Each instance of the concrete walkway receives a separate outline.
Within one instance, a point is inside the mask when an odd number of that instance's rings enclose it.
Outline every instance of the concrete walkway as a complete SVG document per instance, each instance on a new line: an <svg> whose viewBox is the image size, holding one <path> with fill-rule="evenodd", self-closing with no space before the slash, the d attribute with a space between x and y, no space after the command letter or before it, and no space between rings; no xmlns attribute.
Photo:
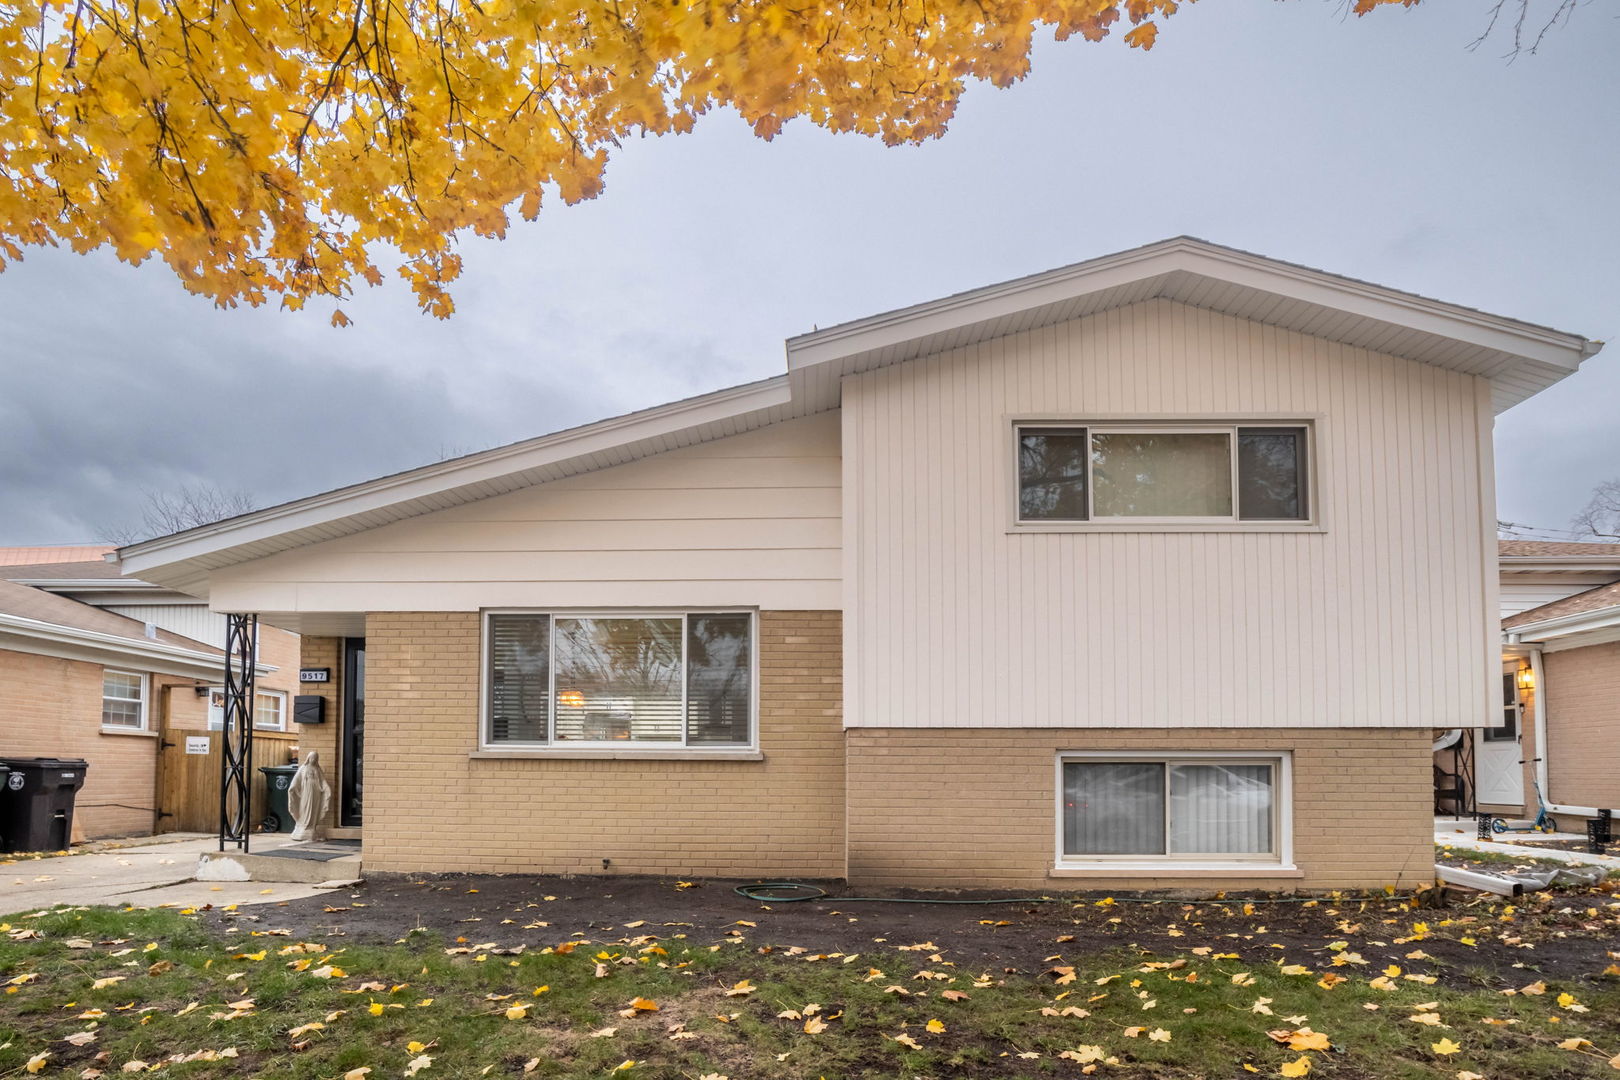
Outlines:
<svg viewBox="0 0 1620 1080"><path fill-rule="evenodd" d="M1478 840L1475 818L1435 818L1435 842L1452 848L1492 853L1520 858L1536 858L1577 865L1605 866L1612 870L1620 869L1620 855L1594 855L1581 850L1573 851L1516 844L1507 839ZM1569 833L1539 834L1548 839L1578 840L1584 843L1586 836ZM1524 834L1507 833L1493 835L1509 838Z"/></svg>
<svg viewBox="0 0 1620 1080"><path fill-rule="evenodd" d="M0 855L0 915L38 910L58 905L177 906L272 904L334 891L307 884L193 881L201 852L218 850L217 837L192 835L181 839L155 838L112 849L55 857L13 860ZM255 836L252 840L252 851L268 851L291 843L285 836Z"/></svg>

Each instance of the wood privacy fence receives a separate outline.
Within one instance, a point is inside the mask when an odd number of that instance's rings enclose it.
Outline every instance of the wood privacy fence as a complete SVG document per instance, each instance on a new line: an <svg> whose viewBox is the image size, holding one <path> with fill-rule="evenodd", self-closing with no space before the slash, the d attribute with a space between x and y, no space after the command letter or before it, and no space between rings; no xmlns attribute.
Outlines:
<svg viewBox="0 0 1620 1080"><path fill-rule="evenodd" d="M166 728L162 731L158 764L156 833L179 831L214 832L219 828L219 801L223 732ZM255 828L265 816L267 792L266 778L258 771L261 766L289 764L291 748L296 747L299 735L291 732L255 731L250 820Z"/></svg>

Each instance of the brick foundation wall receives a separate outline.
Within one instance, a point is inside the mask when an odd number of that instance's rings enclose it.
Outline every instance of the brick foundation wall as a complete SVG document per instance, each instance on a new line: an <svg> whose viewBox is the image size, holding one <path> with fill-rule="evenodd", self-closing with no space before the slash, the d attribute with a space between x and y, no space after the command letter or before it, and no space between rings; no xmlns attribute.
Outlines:
<svg viewBox="0 0 1620 1080"><path fill-rule="evenodd" d="M364 862L370 871L601 872L604 858L615 872L655 875L841 877L844 872L844 743L842 726L841 621L839 612L764 612L759 615L760 743L764 761L521 759L470 758L478 743L480 632L478 613L374 613L368 615ZM305 663L309 660L315 639L306 639Z"/></svg>
<svg viewBox="0 0 1620 1080"><path fill-rule="evenodd" d="M1428 730L1328 729L1229 730L1011 729L992 730L860 728L847 732L849 879L859 884L1036 889L1209 889L1326 890L1413 884L1433 878L1431 736ZM1050 876L1056 841L1055 757L1058 752L1087 750L1177 751L1186 750L1293 751L1293 860L1302 876L1119 875Z"/></svg>
<svg viewBox="0 0 1620 1080"><path fill-rule="evenodd" d="M1611 643L1543 654L1543 674L1546 684L1548 740L1548 800L1564 804L1620 810L1620 643ZM1584 829L1579 820L1566 820L1564 824Z"/></svg>
<svg viewBox="0 0 1620 1080"><path fill-rule="evenodd" d="M0 722L0 756L84 758L89 764L83 788L77 794L74 833L87 839L148 834L152 831L157 740L155 733L105 733L101 727L103 666L99 664L0 649L0 703L5 710ZM148 727L154 727L163 704L162 679L148 677Z"/></svg>

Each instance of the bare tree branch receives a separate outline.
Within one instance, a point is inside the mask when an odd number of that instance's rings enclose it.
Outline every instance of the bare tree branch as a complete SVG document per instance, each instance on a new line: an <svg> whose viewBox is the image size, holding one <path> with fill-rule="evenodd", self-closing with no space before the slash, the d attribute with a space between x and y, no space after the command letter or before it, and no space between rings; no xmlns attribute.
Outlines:
<svg viewBox="0 0 1620 1080"><path fill-rule="evenodd" d="M179 532L250 512L257 508L254 499L244 491L223 489L207 484L181 486L170 491L144 491L145 503L139 522L103 524L97 530L106 541L122 546L143 540Z"/></svg>
<svg viewBox="0 0 1620 1080"><path fill-rule="evenodd" d="M1620 477L1603 482L1594 487L1590 503L1571 520L1572 527L1577 534L1608 539L1620 539Z"/></svg>

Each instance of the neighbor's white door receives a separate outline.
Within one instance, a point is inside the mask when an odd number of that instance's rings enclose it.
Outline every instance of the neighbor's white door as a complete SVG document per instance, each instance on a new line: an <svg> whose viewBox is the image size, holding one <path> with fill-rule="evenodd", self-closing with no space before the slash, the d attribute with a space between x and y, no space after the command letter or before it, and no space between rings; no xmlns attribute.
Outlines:
<svg viewBox="0 0 1620 1080"><path fill-rule="evenodd" d="M1525 798L1521 747L1523 715L1514 673L1503 673L1503 726L1483 729L1476 747L1476 803L1522 807Z"/></svg>

